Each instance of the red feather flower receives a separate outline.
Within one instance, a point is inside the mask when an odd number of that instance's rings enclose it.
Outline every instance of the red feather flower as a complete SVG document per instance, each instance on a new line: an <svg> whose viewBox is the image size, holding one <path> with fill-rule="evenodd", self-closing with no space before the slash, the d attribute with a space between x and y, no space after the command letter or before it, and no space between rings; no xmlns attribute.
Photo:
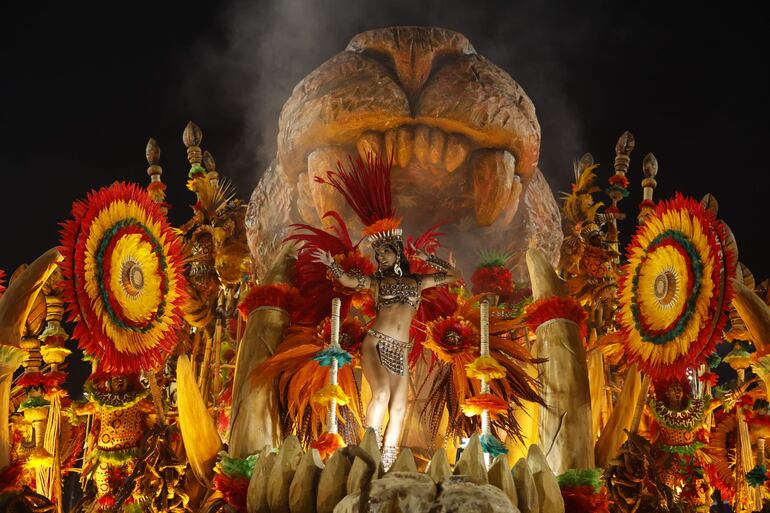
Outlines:
<svg viewBox="0 0 770 513"><path fill-rule="evenodd" d="M66 379L66 373L59 371L46 374L39 372L25 373L18 378L17 385L20 387L42 387L46 389L58 388L63 384Z"/></svg>
<svg viewBox="0 0 770 513"><path fill-rule="evenodd" d="M107 479L108 486L113 490L118 489L123 485L125 481L128 477L128 474L124 466L120 465L109 465Z"/></svg>
<svg viewBox="0 0 770 513"><path fill-rule="evenodd" d="M622 327L621 333L627 359L638 364L641 370L655 378L677 375L689 367L695 367L714 351L728 319L727 310L733 295L731 278L735 274L736 256L731 236L724 224L696 200L677 194L672 200L660 201L645 223L638 226L637 232L626 249L628 260L623 267L619 284L620 307L616 315Z"/></svg>
<svg viewBox="0 0 770 513"><path fill-rule="evenodd" d="M475 354L478 350L479 334L475 327L464 318L454 316L446 318L440 318L428 324L426 331L428 335L424 345L432 350L439 359L448 363L452 362L455 357L466 354Z"/></svg>
<svg viewBox="0 0 770 513"><path fill-rule="evenodd" d="M346 445L340 434L325 432L316 440L310 444L310 447L319 451L320 455L323 460L332 455L337 449L345 447Z"/></svg>
<svg viewBox="0 0 770 513"><path fill-rule="evenodd" d="M366 329L358 318L351 317L343 320L340 326L340 336L339 343L342 348L353 355L358 355L361 345L366 334ZM325 344L329 344L331 340L331 320L328 316L319 326L318 336Z"/></svg>
<svg viewBox="0 0 770 513"><path fill-rule="evenodd" d="M657 208L655 202L651 200L646 199L641 202L640 201L639 208L640 210L649 209L653 209Z"/></svg>
<svg viewBox="0 0 770 513"><path fill-rule="evenodd" d="M699 377L699 380L703 382L708 384L713 387L717 386L717 384L719 377L716 373L712 372L706 372Z"/></svg>
<svg viewBox="0 0 770 513"><path fill-rule="evenodd" d="M586 328L585 323L587 315L581 304L571 297L564 297L554 296L549 298L538 300L528 306L526 310L526 323L531 332L535 332L539 326L548 321L555 319L566 319L576 323L580 327L582 335L585 337Z"/></svg>
<svg viewBox="0 0 770 513"><path fill-rule="evenodd" d="M104 495L98 499L97 503L100 509L105 510L111 509L115 505L116 499L111 495Z"/></svg>
<svg viewBox="0 0 770 513"><path fill-rule="evenodd" d="M502 296L506 296L513 293L513 277L511 271L507 268L503 266L498 266L483 266L476 269L471 277L472 288L473 294L490 293Z"/></svg>
<svg viewBox="0 0 770 513"><path fill-rule="evenodd" d="M246 477L242 476L231 477L223 474L217 474L213 480L214 488L220 492L226 502L240 513L244 513L247 511L246 506L246 500L249 481Z"/></svg>
<svg viewBox="0 0 770 513"><path fill-rule="evenodd" d="M254 285L250 287L246 294L239 303L238 309L243 319L248 321L248 316L254 309L262 307L272 307L285 310L292 315L300 300L300 293L296 288L284 283L276 283L278 284L258 285Z"/></svg>
<svg viewBox="0 0 770 513"><path fill-rule="evenodd" d="M564 500L564 510L571 513L609 513L610 502L608 499L606 488L595 494L593 486L587 485L582 486L568 487L560 489Z"/></svg>
<svg viewBox="0 0 770 513"><path fill-rule="evenodd" d="M623 174L613 174L608 180L609 185L618 185L624 188L628 188L629 184L628 178Z"/></svg>

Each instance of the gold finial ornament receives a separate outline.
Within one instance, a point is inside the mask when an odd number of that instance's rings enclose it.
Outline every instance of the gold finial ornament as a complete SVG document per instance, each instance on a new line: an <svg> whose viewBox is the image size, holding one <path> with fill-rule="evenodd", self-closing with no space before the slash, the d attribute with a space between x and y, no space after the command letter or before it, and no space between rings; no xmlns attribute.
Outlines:
<svg viewBox="0 0 770 513"><path fill-rule="evenodd" d="M207 173L207 177L209 181L215 184L218 184L218 177L219 175L216 168L216 164L215 160L210 152L207 150L203 152L202 160L203 166Z"/></svg>
<svg viewBox="0 0 770 513"><path fill-rule="evenodd" d="M701 205L707 210L713 213L715 217L718 215L719 204L715 196L711 193L707 193L701 200Z"/></svg>
<svg viewBox="0 0 770 513"><path fill-rule="evenodd" d="M641 183L643 190L643 199L639 206L640 210L638 217L639 223L642 223L655 208L653 196L654 190L657 185L656 177L658 170L658 163L656 158L652 153L648 153L644 158L642 168L644 177Z"/></svg>
<svg viewBox="0 0 770 513"><path fill-rule="evenodd" d="M163 171L156 167L160 160L160 155L161 153L160 148L157 142L154 138L150 138L146 146L145 154L147 161L150 166L148 169L148 175L152 176L155 174L159 174Z"/></svg>
<svg viewBox="0 0 770 513"><path fill-rule="evenodd" d="M189 121L184 130L182 139L184 144L187 148L187 153L188 161L191 166L188 177L193 178L199 174L205 174L206 170L201 166L202 158L202 152L200 146L203 135L201 129L194 122Z"/></svg>
<svg viewBox="0 0 770 513"><path fill-rule="evenodd" d="M589 152L587 152L581 157L579 161L580 167L581 170L586 168L594 164L595 162L593 155Z"/></svg>
<svg viewBox="0 0 770 513"><path fill-rule="evenodd" d="M620 137L615 147L616 156L615 161L615 169L616 173L620 172L627 173L630 160L630 156L635 147L635 138L629 131L625 131Z"/></svg>
<svg viewBox="0 0 770 513"><path fill-rule="evenodd" d="M204 167L208 173L216 172L216 163L214 159L212 154L207 150L203 152L202 161Z"/></svg>
<svg viewBox="0 0 770 513"><path fill-rule="evenodd" d="M609 187L605 190L611 200L611 204L604 212L610 215L610 220L605 238L609 250L615 254L614 261L619 264L619 242L617 223L618 219L625 219L625 214L621 213L618 207L618 202L629 195L628 187L629 181L626 175L628 171L630 160L630 156L635 146L635 140L633 136L629 131L625 131L620 137L615 147L616 154L614 164L615 174L608 179Z"/></svg>
<svg viewBox="0 0 770 513"><path fill-rule="evenodd" d="M145 153L148 164L147 174L150 178L150 182L147 187L148 194L155 203L164 204L166 199L165 191L166 187L161 180L162 172L162 168L159 163L160 161L161 150L157 142L154 138L150 138L146 146ZM167 207L164 205L162 210L167 213Z"/></svg>

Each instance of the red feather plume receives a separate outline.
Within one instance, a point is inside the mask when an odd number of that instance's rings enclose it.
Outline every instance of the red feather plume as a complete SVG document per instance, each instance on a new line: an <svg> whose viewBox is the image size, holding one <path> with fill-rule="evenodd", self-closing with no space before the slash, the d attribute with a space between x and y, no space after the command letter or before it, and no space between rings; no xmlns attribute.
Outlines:
<svg viewBox="0 0 770 513"><path fill-rule="evenodd" d="M314 177L316 182L331 185L341 193L365 226L369 226L386 218L393 218L395 213L392 203L391 180L392 158L387 164L382 157L372 153L368 153L366 163L360 157L355 160L349 155L349 165L347 169L338 160L336 171L327 170L326 177L318 176Z"/></svg>

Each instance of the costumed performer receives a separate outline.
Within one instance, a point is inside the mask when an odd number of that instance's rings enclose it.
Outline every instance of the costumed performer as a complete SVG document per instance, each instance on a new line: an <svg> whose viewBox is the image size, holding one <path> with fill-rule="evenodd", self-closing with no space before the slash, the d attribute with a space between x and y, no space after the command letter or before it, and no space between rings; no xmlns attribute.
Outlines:
<svg viewBox="0 0 770 513"><path fill-rule="evenodd" d="M328 251L318 250L315 254L316 259L327 266L334 277L341 285L358 290L370 289L375 299L376 317L363 342L361 350L362 370L372 390L372 398L367 408L366 423L380 436L386 411L389 419L382 443L383 466L388 469L397 456L408 397L408 354L412 344L409 337L410 327L418 308L423 290L457 281L461 278L457 269L449 263L421 250L415 250L415 256L438 270L435 274L412 274L405 252L400 224L391 205L390 173L391 165L370 154L365 164L360 158L346 170L339 162L337 171L328 171L326 179L319 180L335 187L346 199L366 227L364 232L373 248L378 268L372 276L345 272Z"/></svg>

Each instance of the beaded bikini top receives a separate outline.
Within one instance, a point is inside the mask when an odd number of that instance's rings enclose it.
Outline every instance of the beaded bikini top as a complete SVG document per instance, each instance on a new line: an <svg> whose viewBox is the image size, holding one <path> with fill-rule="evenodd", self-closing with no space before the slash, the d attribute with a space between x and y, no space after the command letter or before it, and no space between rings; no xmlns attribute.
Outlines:
<svg viewBox="0 0 770 513"><path fill-rule="evenodd" d="M418 275L413 278L415 282L414 284L407 282L403 277L395 277L396 282L389 283L379 279L379 291L376 307L378 311L384 306L396 304L405 304L417 310L420 301L421 279Z"/></svg>

